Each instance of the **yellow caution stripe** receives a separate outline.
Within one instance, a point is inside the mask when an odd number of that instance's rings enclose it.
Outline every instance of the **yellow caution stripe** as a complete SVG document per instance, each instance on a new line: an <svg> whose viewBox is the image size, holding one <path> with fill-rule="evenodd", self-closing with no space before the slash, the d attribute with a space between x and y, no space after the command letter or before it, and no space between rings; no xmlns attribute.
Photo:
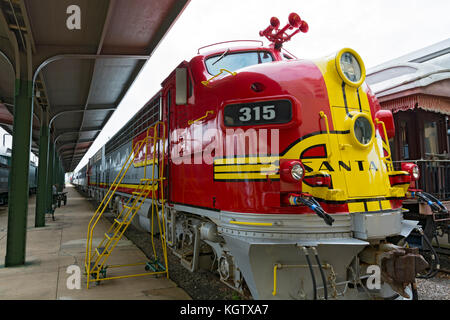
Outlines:
<svg viewBox="0 0 450 320"><path fill-rule="evenodd" d="M244 157L232 157L216 159L214 161L214 165L223 165L244 164L269 164L277 161L280 159L279 156L246 156Z"/></svg>
<svg viewBox="0 0 450 320"><path fill-rule="evenodd" d="M136 189L134 190L141 189L142 189L142 186L144 185L134 184L119 184L118 188ZM98 184L94 182L90 182L91 185L99 186L99 187L104 188L108 188L111 186L108 184L104 183L100 183ZM152 186L150 185L146 186L144 190L153 191L151 190L156 190L158 189L158 185L156 184Z"/></svg>
<svg viewBox="0 0 450 320"><path fill-rule="evenodd" d="M151 165L153 165L153 159L149 159L146 161L144 160L140 161L136 161L136 159L133 163L133 166L136 167L141 167ZM157 166L158 164L158 159L155 159L155 162Z"/></svg>
<svg viewBox="0 0 450 320"><path fill-rule="evenodd" d="M279 171L279 157L272 157L265 156L261 157L250 157L232 158L214 159L214 181L261 181L269 179L275 180L280 178Z"/></svg>

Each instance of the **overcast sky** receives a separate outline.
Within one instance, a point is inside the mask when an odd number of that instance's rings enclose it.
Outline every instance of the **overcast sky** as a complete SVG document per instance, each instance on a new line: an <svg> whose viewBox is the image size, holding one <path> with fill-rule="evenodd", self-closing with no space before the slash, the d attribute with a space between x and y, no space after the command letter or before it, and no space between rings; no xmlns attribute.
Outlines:
<svg viewBox="0 0 450 320"><path fill-rule="evenodd" d="M258 32L268 26L270 18L276 15L279 19L283 27L290 12L297 12L309 25L309 33L296 35L291 41L285 44L285 48L300 58L315 58L327 55L345 47L353 48L360 54L367 68L371 67L441 41L450 37L450 0L311 0L307 1L293 0L192 0L170 31L162 41L93 145L77 167L76 171L87 163L88 159L148 101L159 90L161 81L183 60L189 61L196 53L199 47L216 42L239 39L262 39Z"/></svg>

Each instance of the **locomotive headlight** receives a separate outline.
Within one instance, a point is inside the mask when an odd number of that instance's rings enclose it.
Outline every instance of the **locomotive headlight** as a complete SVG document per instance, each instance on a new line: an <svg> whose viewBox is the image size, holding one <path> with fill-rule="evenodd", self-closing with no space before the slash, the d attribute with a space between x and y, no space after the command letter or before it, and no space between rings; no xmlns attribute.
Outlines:
<svg viewBox="0 0 450 320"><path fill-rule="evenodd" d="M291 159L280 159L280 176L283 181L296 184L298 183L303 179L305 171L304 167L301 162L302 161Z"/></svg>
<svg viewBox="0 0 450 320"><path fill-rule="evenodd" d="M372 137L372 128L370 124L370 121L366 119L368 118L363 117L359 117L355 120L354 125L354 133L357 140L363 145L367 145L370 141Z"/></svg>
<svg viewBox="0 0 450 320"><path fill-rule="evenodd" d="M412 168L411 173L411 174L414 180L418 180L420 176L420 174L419 169L417 165L416 165Z"/></svg>
<svg viewBox="0 0 450 320"><path fill-rule="evenodd" d="M295 164L291 169L291 174L292 178L298 181L302 179L304 174L304 170L302 166L299 164Z"/></svg>
<svg viewBox="0 0 450 320"><path fill-rule="evenodd" d="M347 79L353 82L358 82L361 78L361 69L359 64L357 60L351 53L347 52L346 52L341 55L340 63L342 71Z"/></svg>
<svg viewBox="0 0 450 320"><path fill-rule="evenodd" d="M358 87L364 82L365 78L365 68L361 58L357 52L351 49L346 48L339 51L336 57L336 67L338 72L340 76L346 84L354 87Z"/></svg>
<svg viewBox="0 0 450 320"><path fill-rule="evenodd" d="M350 123L350 132L353 139L354 144L358 146L363 148L367 147L371 144L373 140L375 135L375 131L373 123L370 118L368 114L357 112L351 112L351 117L347 118Z"/></svg>
<svg viewBox="0 0 450 320"><path fill-rule="evenodd" d="M401 170L404 171L408 172L411 178L411 180L417 181L420 177L420 172L419 168L416 164L412 163L402 163L401 166Z"/></svg>

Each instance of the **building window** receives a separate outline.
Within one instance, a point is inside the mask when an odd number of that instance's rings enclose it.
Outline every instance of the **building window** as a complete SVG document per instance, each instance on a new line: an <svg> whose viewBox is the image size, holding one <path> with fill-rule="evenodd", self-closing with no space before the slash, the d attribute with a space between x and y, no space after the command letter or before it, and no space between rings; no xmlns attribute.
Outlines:
<svg viewBox="0 0 450 320"><path fill-rule="evenodd" d="M400 149L402 159L410 159L409 153L408 134L408 129L406 121L401 121L400 124L400 145L401 151Z"/></svg>
<svg viewBox="0 0 450 320"><path fill-rule="evenodd" d="M396 139L392 138L388 140L390 151L391 149L391 160L398 160L394 158L396 157L394 150L396 150L396 147L395 140Z"/></svg>
<svg viewBox="0 0 450 320"><path fill-rule="evenodd" d="M438 146L438 131L437 122L432 121L434 122L426 122L424 125L424 141L425 155L427 156L431 156L435 155L439 153Z"/></svg>

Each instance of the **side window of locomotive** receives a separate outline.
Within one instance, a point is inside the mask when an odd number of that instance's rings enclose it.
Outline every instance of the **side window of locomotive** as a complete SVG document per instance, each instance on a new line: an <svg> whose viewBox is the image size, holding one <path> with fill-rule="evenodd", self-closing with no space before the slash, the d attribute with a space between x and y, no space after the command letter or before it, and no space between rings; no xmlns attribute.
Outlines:
<svg viewBox="0 0 450 320"><path fill-rule="evenodd" d="M215 56L208 58L205 62L208 72L212 75L216 75L220 73L220 69L225 69L231 72L235 71L242 68L253 65L273 61L273 58L270 53L266 52L262 52L260 53L256 51L249 52L229 53L228 55L226 50L223 54Z"/></svg>
<svg viewBox="0 0 450 320"><path fill-rule="evenodd" d="M193 93L193 83L191 77L191 76L188 72L188 98L192 97Z"/></svg>

